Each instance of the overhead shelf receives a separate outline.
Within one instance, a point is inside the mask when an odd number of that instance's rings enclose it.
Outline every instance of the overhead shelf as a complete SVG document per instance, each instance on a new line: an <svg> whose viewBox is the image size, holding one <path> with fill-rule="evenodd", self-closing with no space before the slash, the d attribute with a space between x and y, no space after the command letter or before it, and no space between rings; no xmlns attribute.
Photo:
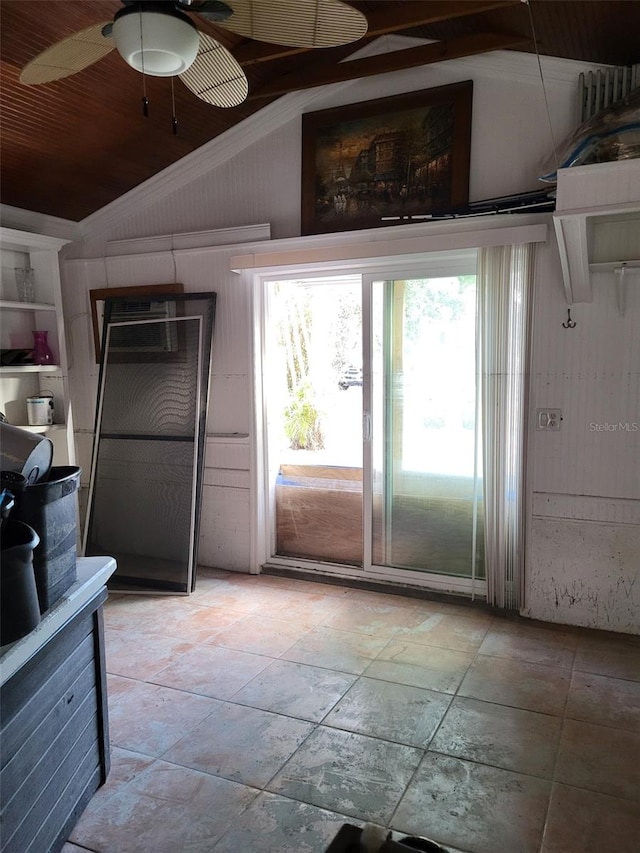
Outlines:
<svg viewBox="0 0 640 853"><path fill-rule="evenodd" d="M636 279L640 256L640 160L635 159L562 169L558 172L556 211L553 216L561 262L567 304L593 301L593 273L609 272L613 274L623 269Z"/></svg>

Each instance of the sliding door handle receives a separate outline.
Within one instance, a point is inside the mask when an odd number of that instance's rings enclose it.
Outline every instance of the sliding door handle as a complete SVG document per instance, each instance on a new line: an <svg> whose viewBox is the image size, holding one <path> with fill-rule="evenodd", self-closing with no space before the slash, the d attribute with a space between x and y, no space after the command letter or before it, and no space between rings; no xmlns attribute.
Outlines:
<svg viewBox="0 0 640 853"><path fill-rule="evenodd" d="M371 415L368 413L363 413L363 441L370 441L372 429L371 428Z"/></svg>

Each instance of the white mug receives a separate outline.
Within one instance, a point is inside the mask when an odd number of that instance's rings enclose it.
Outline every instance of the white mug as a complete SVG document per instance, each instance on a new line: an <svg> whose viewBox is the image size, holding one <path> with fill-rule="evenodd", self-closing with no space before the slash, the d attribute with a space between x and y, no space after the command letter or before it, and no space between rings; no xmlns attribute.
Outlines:
<svg viewBox="0 0 640 853"><path fill-rule="evenodd" d="M39 395L34 395L27 398L27 412L28 424L31 426L47 426L53 424L53 414L54 406L53 395L49 392L43 392Z"/></svg>

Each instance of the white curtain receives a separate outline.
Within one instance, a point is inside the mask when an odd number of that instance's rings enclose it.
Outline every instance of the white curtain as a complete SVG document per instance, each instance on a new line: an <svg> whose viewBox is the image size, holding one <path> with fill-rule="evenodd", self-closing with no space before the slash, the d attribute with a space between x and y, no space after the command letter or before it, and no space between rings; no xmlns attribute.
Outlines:
<svg viewBox="0 0 640 853"><path fill-rule="evenodd" d="M478 291L477 336L483 468L485 563L488 603L507 609L517 609L522 601L524 550L524 489L527 381L531 295L535 244L481 248L478 253L477 287Z"/></svg>

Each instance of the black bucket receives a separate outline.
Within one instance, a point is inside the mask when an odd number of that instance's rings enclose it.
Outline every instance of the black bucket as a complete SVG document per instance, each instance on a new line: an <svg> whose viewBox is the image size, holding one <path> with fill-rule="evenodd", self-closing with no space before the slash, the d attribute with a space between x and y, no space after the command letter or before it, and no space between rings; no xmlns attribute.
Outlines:
<svg viewBox="0 0 640 853"><path fill-rule="evenodd" d="M54 467L50 469L47 481L27 485L23 492L16 494L15 508L10 516L24 522L34 528L40 537L40 544L34 551L33 563L41 613L51 608L76 580L77 538L77 493L81 471L80 467L68 466Z"/></svg>
<svg viewBox="0 0 640 853"><path fill-rule="evenodd" d="M32 631L40 623L40 612L33 563L34 548L38 545L39 537L31 527L23 522L7 519L2 526L0 550L1 559L0 572L0 644L3 645L14 642Z"/></svg>

